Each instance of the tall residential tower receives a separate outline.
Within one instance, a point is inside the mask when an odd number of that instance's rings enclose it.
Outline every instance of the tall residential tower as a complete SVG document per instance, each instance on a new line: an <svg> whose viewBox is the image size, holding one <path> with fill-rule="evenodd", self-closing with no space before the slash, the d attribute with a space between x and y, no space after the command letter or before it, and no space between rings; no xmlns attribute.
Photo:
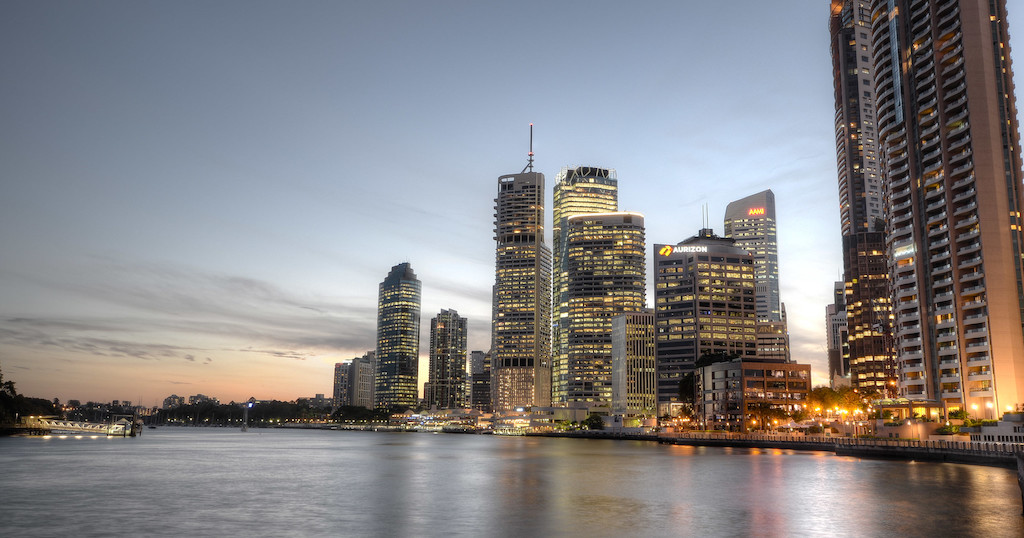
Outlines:
<svg viewBox="0 0 1024 538"><path fill-rule="evenodd" d="M1024 232L1021 159L1004 0L875 0L871 2L871 46L879 152L886 181L887 243L889 271L892 278L900 395L916 402L967 411L979 418L996 418L1005 410L1024 401L1024 269Z"/></svg>

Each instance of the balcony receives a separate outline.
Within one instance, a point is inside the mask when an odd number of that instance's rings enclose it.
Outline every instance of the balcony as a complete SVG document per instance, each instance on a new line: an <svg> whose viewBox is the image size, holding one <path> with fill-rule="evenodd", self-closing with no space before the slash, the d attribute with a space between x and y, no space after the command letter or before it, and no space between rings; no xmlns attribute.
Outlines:
<svg viewBox="0 0 1024 538"><path fill-rule="evenodd" d="M971 296L976 295L985 291L985 286L981 285L977 285L979 286L974 286L963 289L961 293L963 297L964 296Z"/></svg>
<svg viewBox="0 0 1024 538"><path fill-rule="evenodd" d="M969 123L965 123L950 130L947 134L948 137L953 137L969 129ZM952 92L961 91L966 88L966 84L962 84L955 89L956 90L951 90Z"/></svg>
<svg viewBox="0 0 1024 538"><path fill-rule="evenodd" d="M954 190L974 182L974 175L973 173L969 175L956 181L952 186Z"/></svg>
<svg viewBox="0 0 1024 538"><path fill-rule="evenodd" d="M907 234L911 234L913 227L911 226L903 226L892 231L891 236L898 239Z"/></svg>
<svg viewBox="0 0 1024 538"><path fill-rule="evenodd" d="M918 334L921 328L920 324L914 324L900 327L897 333L897 337L904 337L913 334Z"/></svg>
<svg viewBox="0 0 1024 538"><path fill-rule="evenodd" d="M967 273L962 275L959 280L962 283L971 282L969 281L981 279L985 275L980 271L974 271L976 272Z"/></svg>
<svg viewBox="0 0 1024 538"><path fill-rule="evenodd" d="M964 206L958 208L954 210L954 215L960 215L968 213L976 209L977 205L974 201Z"/></svg>
<svg viewBox="0 0 1024 538"><path fill-rule="evenodd" d="M968 245L957 250L958 256L974 252L980 250L981 246L980 242L969 243Z"/></svg>
<svg viewBox="0 0 1024 538"><path fill-rule="evenodd" d="M955 224L955 228L959 229L968 226L972 225L978 222L978 216L971 216L971 217L957 221Z"/></svg>
<svg viewBox="0 0 1024 538"><path fill-rule="evenodd" d="M955 139L951 131L948 138L952 141L949 146L949 150L951 151L960 147L970 142L971 138L969 134Z"/></svg>
<svg viewBox="0 0 1024 538"><path fill-rule="evenodd" d="M976 194L976 190L972 187L966 191L957 195L953 197L953 202L959 202L968 199L972 197Z"/></svg>
<svg viewBox="0 0 1024 538"><path fill-rule="evenodd" d="M951 126L956 124L962 120L966 119L968 113L966 110L962 112L953 116L947 120L946 125Z"/></svg>
<svg viewBox="0 0 1024 538"><path fill-rule="evenodd" d="M965 74L963 70L958 70L953 73L943 81L943 86L944 88L950 85L963 79Z"/></svg>
<svg viewBox="0 0 1024 538"><path fill-rule="evenodd" d="M955 70L959 68L964 64L964 60L961 56L957 60L947 65L943 68L941 72L943 76L949 75L951 73Z"/></svg>
<svg viewBox="0 0 1024 538"><path fill-rule="evenodd" d="M897 291L897 299L902 299L913 296L916 296L918 291L916 285L908 288L902 288Z"/></svg>
<svg viewBox="0 0 1024 538"><path fill-rule="evenodd" d="M968 148L964 150L951 156L950 161L951 164L959 162L964 160L968 158L972 155L972 149Z"/></svg>
<svg viewBox="0 0 1024 538"><path fill-rule="evenodd" d="M924 173L927 174L940 170L942 168L943 164L941 160L937 160L937 161L925 167Z"/></svg>
<svg viewBox="0 0 1024 538"><path fill-rule="evenodd" d="M920 360L924 357L920 350L915 350L902 353L899 358L901 363L914 360Z"/></svg>
<svg viewBox="0 0 1024 538"><path fill-rule="evenodd" d="M982 308L987 305L987 301L982 298L980 299L976 299L971 301L967 301L963 303L962 307L965 311L969 309Z"/></svg>

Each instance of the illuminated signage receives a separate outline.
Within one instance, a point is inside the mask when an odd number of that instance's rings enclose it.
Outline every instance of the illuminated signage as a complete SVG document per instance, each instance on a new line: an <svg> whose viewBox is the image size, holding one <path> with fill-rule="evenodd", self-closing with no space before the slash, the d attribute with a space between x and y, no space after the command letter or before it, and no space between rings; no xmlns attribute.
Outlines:
<svg viewBox="0 0 1024 538"><path fill-rule="evenodd" d="M684 253L708 253L708 247L704 245L670 246L667 245L658 250L661 256L669 256L673 254Z"/></svg>
<svg viewBox="0 0 1024 538"><path fill-rule="evenodd" d="M911 256L915 254L916 250L916 245L913 243L893 249L893 258L898 259Z"/></svg>
<svg viewBox="0 0 1024 538"><path fill-rule="evenodd" d="M748 212L748 216L760 216L765 215L765 208L763 207L752 207L754 208L749 208Z"/></svg>

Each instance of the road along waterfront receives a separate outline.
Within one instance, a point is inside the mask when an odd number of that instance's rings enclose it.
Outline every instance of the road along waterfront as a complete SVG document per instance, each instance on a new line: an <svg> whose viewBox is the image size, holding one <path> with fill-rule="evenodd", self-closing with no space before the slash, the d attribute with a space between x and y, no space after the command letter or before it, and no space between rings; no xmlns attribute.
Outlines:
<svg viewBox="0 0 1024 538"><path fill-rule="evenodd" d="M861 459L818 451L674 445L644 441L312 430L195 428L161 427L137 438L0 438L0 489L5 495L0 520L5 536L109 535L328 536L655 536L678 535L737 536L1024 536L1016 474L1009 469L942 463Z"/></svg>

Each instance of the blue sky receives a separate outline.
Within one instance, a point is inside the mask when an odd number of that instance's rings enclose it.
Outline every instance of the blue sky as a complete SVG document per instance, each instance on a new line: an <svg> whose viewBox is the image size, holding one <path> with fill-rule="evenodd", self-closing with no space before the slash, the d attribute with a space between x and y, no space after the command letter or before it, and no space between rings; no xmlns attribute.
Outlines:
<svg viewBox="0 0 1024 538"><path fill-rule="evenodd" d="M393 264L409 261L423 283L423 352L431 316L448 307L469 318L471 350L488 348L493 262L493 203L498 175L519 172L525 164L530 122L535 123L536 170L546 174L549 194L561 166L606 166L618 170L621 209L645 213L648 244L677 242L697 233L704 203L719 234L726 203L770 187L776 193L782 297L789 313L794 359L811 364L817 384L825 381L824 310L841 267L827 2L503 2L381 2L7 2L0 9L0 330L0 369L31 396L157 403L171 393L285 399L330 392L333 364L373 349L377 287Z"/></svg>

